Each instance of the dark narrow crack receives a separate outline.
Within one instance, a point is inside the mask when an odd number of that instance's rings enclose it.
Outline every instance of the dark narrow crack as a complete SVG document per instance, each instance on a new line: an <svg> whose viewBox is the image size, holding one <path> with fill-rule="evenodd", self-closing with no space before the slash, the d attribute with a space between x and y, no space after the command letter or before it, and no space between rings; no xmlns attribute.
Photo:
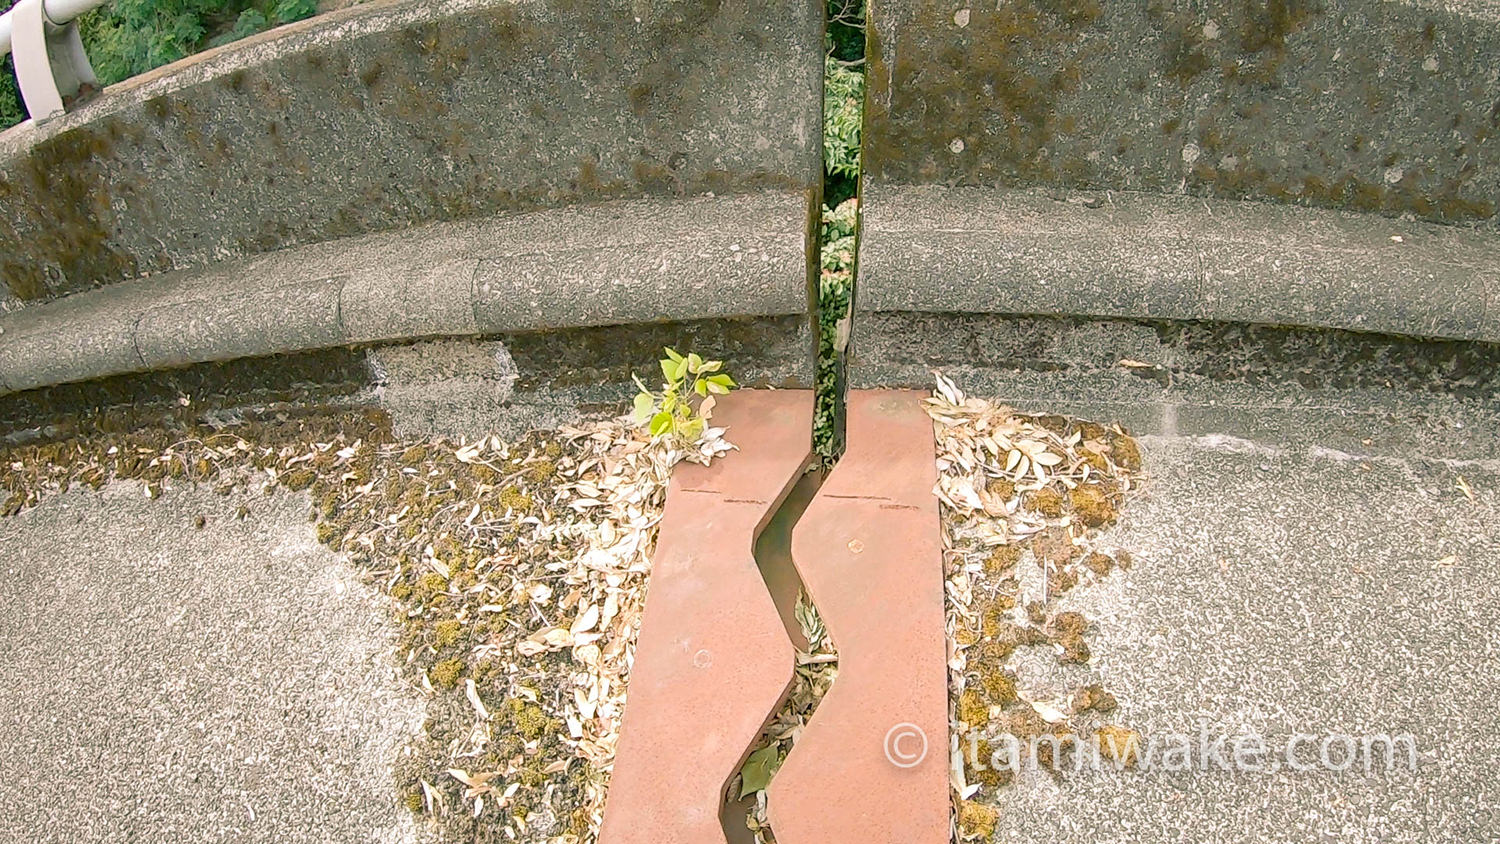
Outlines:
<svg viewBox="0 0 1500 844"><path fill-rule="evenodd" d="M775 738L778 726L794 718L806 723L813 716L822 695L798 694L800 687L806 684L806 656L815 649L806 635L804 619L812 605L792 558L791 543L794 528L817 493L826 475L819 462L815 460L795 483L754 539L753 554L789 638L799 654L796 673L789 683L786 696L776 710L768 714L765 726L754 744L747 751L742 767L752 754L774 744L785 742L786 748L778 751L778 766L793 742ZM721 808L720 820L729 844L754 844L757 840L746 820L754 814L758 797L753 793L741 797L741 766L726 782L725 802ZM821 670L836 670L836 663L822 662Z"/></svg>
<svg viewBox="0 0 1500 844"><path fill-rule="evenodd" d="M816 295L813 309L817 351L814 448L827 466L835 462L844 449L845 357L851 331L858 234L858 200L861 156L860 135L864 108L865 0L827 0L826 45L823 109L823 201L817 234L819 264L813 288Z"/></svg>

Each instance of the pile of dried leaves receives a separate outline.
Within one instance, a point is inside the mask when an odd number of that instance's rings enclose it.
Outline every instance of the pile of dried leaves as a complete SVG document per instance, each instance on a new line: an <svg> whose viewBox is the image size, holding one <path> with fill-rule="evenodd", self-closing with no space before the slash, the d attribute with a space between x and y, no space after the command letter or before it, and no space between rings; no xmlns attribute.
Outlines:
<svg viewBox="0 0 1500 844"><path fill-rule="evenodd" d="M1090 622L1077 612L1057 610L1057 597L1075 587L1102 578L1132 562L1127 551L1098 546L1100 529L1112 523L1140 480L1141 458L1137 444L1122 428L1050 415L1024 415L1006 406L964 395L951 381L938 374L935 394L924 402L936 428L939 481L935 491L941 502L947 573L951 725L953 734L951 777L956 799L959 834L964 839L986 838L996 823L995 809L976 799L1010 783L1013 774L987 766L993 749L987 738L1010 733L1023 745L1039 735L1070 736L1083 726L1082 714L1114 710L1114 697L1096 684L1078 689L1066 702L1031 700L1008 665L1020 647L1050 647L1060 662L1086 664L1090 656L1085 636ZM1036 583L1029 592L1022 581ZM1040 759L1045 766L1060 760Z"/></svg>
<svg viewBox="0 0 1500 844"><path fill-rule="evenodd" d="M387 418L375 411L246 424L227 429L198 428L89 435L4 450L3 509L11 515L48 493L81 483L97 488L115 479L143 481L143 494L156 498L177 485L205 483L222 493L279 486L310 492L319 540L350 555L395 602L408 675L430 695L425 737L400 764L398 783L409 808L436 818L455 839L544 841L565 844L593 840L601 818L655 535L670 469L681 458L704 462L728 449L721 429L710 429L691 452L619 420L528 435L513 443L490 437L475 443L395 442Z"/></svg>

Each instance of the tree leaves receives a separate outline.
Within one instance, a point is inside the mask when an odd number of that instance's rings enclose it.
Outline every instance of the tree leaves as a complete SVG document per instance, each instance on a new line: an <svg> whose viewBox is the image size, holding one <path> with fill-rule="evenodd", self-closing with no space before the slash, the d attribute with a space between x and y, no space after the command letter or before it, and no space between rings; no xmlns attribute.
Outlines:
<svg viewBox="0 0 1500 844"><path fill-rule="evenodd" d="M739 798L767 789L773 775L780 766L781 760L777 745L773 743L752 753L740 771L742 784Z"/></svg>
<svg viewBox="0 0 1500 844"><path fill-rule="evenodd" d="M706 360L697 353L682 354L667 346L659 363L664 379L661 392L654 392L646 388L638 377L632 376L639 390L633 401L633 415L637 423L648 423L648 431L653 437L674 436L690 448L699 445L698 440L709 430L708 425L714 403L713 396L726 394L737 385L728 374L722 372L723 361ZM695 408L693 403L694 394L699 400Z"/></svg>

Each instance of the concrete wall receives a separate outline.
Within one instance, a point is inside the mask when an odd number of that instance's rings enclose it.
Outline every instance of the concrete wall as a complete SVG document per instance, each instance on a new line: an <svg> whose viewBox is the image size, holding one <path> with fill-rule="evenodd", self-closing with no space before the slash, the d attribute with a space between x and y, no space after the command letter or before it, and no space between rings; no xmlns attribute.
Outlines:
<svg viewBox="0 0 1500 844"><path fill-rule="evenodd" d="M865 178L873 185L944 184L970 186L1131 190L1264 200L1495 227L1500 198L1500 35L1492 4L1416 4L1394 0L1214 0L1192 4L1135 0L872 0Z"/></svg>
<svg viewBox="0 0 1500 844"><path fill-rule="evenodd" d="M865 315L961 312L1240 321L1500 341L1500 10L1494 3L1419 3L1390 0L1143 2L1136 0L1002 0L996 3L872 0L857 308ZM878 366L882 340L869 332L894 323L860 318L855 325L855 356Z"/></svg>
<svg viewBox="0 0 1500 844"><path fill-rule="evenodd" d="M370 3L260 35L112 87L67 116L40 126L26 123L0 136L0 320L0 394L191 365L346 346L419 343L379 352L375 389L411 415L459 432L559 418L629 396L628 368L649 369L663 344L692 345L707 356L738 354L737 372L776 386L808 386L812 368L808 331L811 220L821 200L822 7L817 0L582 2L578 0L450 0L446 2ZM611 363L608 377L564 385L528 352L509 376L492 348L540 349L561 343Z"/></svg>
<svg viewBox="0 0 1500 844"><path fill-rule="evenodd" d="M375 2L278 29L121 83L62 119L40 126L25 124L0 135L0 277L15 297L31 302L164 271L193 268L248 255L425 223L615 199L775 192L803 198L820 183L822 8L816 0L585 2L581 0L448 0L441 2Z"/></svg>

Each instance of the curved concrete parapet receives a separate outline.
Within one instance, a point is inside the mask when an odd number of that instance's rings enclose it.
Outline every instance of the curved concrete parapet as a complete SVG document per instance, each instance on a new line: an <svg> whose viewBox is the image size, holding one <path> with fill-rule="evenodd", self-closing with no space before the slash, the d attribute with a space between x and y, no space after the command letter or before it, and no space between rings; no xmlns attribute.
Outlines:
<svg viewBox="0 0 1500 844"><path fill-rule="evenodd" d="M857 304L862 311L951 312L1070 315L1228 321L1328 327L1420 336L1500 341L1500 238L1489 232L1347 212L1146 193L1088 193L923 186L884 188L865 210Z"/></svg>
<svg viewBox="0 0 1500 844"><path fill-rule="evenodd" d="M303 247L115 285L37 305L0 317L0 391L17 391L131 372L345 345L430 337L508 334L546 329L673 322L746 316L770 317L805 313L803 199L796 195L767 193L747 196L680 199L648 198L427 226Z"/></svg>
<svg viewBox="0 0 1500 844"><path fill-rule="evenodd" d="M633 4L558 0L447 0L440 2L376 2L325 15L223 47L114 86L70 114L41 125L26 123L0 135L0 276L15 298L32 302L165 271L194 269L255 254L433 222L629 198L771 194L800 197L799 221L816 206L820 178L822 7L811 0L711 4L702 0L656 0Z"/></svg>
<svg viewBox="0 0 1500 844"><path fill-rule="evenodd" d="M866 312L968 312L1240 321L1500 341L1500 231L1495 204L1500 195L1500 29L1492 6L1376 0L1331 0L1325 3L1204 3L1179 7L1114 0L1067 2L938 3L933 0L873 0L857 308Z"/></svg>

